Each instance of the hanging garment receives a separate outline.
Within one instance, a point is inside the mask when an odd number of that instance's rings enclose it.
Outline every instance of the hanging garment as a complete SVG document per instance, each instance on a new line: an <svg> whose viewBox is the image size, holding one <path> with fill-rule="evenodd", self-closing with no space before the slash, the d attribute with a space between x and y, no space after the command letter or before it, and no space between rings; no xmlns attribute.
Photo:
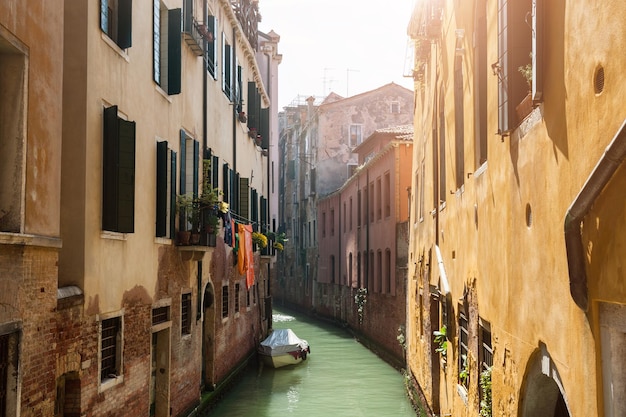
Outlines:
<svg viewBox="0 0 626 417"><path fill-rule="evenodd" d="M244 275L247 269L246 258L246 251L245 230L243 224L237 224L239 241L238 239L239 248L237 256L238 256L238 269L239 275Z"/></svg>
<svg viewBox="0 0 626 417"><path fill-rule="evenodd" d="M255 281L254 268L254 259L252 239L252 231L253 233L252 225L244 225L245 235L245 241L246 261L247 265L246 278L246 288L249 289L253 286Z"/></svg>
<svg viewBox="0 0 626 417"><path fill-rule="evenodd" d="M224 228L224 242L229 246L233 247L234 244L233 239L233 231L231 217L229 210L225 213L222 213L222 217Z"/></svg>

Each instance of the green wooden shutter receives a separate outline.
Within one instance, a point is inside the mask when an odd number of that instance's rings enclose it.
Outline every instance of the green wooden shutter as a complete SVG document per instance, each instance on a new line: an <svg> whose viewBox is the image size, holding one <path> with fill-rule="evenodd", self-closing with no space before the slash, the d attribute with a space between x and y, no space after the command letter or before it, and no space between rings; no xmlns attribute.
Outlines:
<svg viewBox="0 0 626 417"><path fill-rule="evenodd" d="M131 47L132 43L132 0L118 0L118 23L117 44L121 49L125 49Z"/></svg>
<svg viewBox="0 0 626 417"><path fill-rule="evenodd" d="M157 142L156 168L156 237L162 237L167 235L167 206L168 202L167 187L168 186L167 179L167 161L168 149L166 141Z"/></svg>
<svg viewBox="0 0 626 417"><path fill-rule="evenodd" d="M212 155L212 161L211 165L212 173L212 186L215 188L219 188L219 157L214 155Z"/></svg>
<svg viewBox="0 0 626 417"><path fill-rule="evenodd" d="M176 184L177 180L176 176L177 168L177 153L173 151L171 152L170 171L170 196L169 194L170 202L170 237L173 237L175 234L175 223L176 215L175 217L176 203Z"/></svg>
<svg viewBox="0 0 626 417"><path fill-rule="evenodd" d="M134 233L134 212L135 190L135 122L132 122L119 119L119 152L118 165L119 175L118 179L119 183L118 216L118 231L124 233Z"/></svg>
<svg viewBox="0 0 626 417"><path fill-rule="evenodd" d="M250 218L250 214L249 210L250 204L250 199L249 178L239 178L239 215L247 219Z"/></svg>
<svg viewBox="0 0 626 417"><path fill-rule="evenodd" d="M199 186L199 143L197 140L193 140L193 193L196 198L198 196Z"/></svg>
<svg viewBox="0 0 626 417"><path fill-rule="evenodd" d="M209 33L213 33L213 41L209 42L206 42L206 51L207 69L214 79L217 79L217 48L215 47L215 43L217 38L216 34L217 22L217 18L214 16L207 16L207 25Z"/></svg>
<svg viewBox="0 0 626 417"><path fill-rule="evenodd" d="M256 109L257 105L256 102L257 96L256 94L257 90L255 82L249 81L248 84L248 89L247 96L248 100L247 105L248 117L248 121L247 125L249 129L258 129L258 122L256 114Z"/></svg>
<svg viewBox="0 0 626 417"><path fill-rule="evenodd" d="M262 140L261 145L262 149L269 149L270 130L269 125L269 107L264 109L260 109L260 129L259 131L261 135Z"/></svg>
<svg viewBox="0 0 626 417"><path fill-rule="evenodd" d="M118 142L118 129L117 105L104 109L103 130L103 185L102 208L102 230L116 231L117 227L117 213L116 204L118 196L117 181L117 166Z"/></svg>
<svg viewBox="0 0 626 417"><path fill-rule="evenodd" d="M181 128L180 133L180 186L179 184L180 195L183 195L187 193L186 186L186 134Z"/></svg>
<svg viewBox="0 0 626 417"><path fill-rule="evenodd" d="M231 203L230 198L230 186L229 182L230 178L230 171L227 163L224 163L222 168L223 178L223 185L222 189L223 193L223 201L228 203L230 204Z"/></svg>
<svg viewBox="0 0 626 417"><path fill-rule="evenodd" d="M168 94L171 95L180 94L181 90L181 21L182 13L180 8L168 10L168 86Z"/></svg>
<svg viewBox="0 0 626 417"><path fill-rule="evenodd" d="M234 206L234 212L239 214L239 191L238 193L239 187L239 174L234 172L231 168L230 173L230 183L231 189L230 191L232 198L231 206Z"/></svg>

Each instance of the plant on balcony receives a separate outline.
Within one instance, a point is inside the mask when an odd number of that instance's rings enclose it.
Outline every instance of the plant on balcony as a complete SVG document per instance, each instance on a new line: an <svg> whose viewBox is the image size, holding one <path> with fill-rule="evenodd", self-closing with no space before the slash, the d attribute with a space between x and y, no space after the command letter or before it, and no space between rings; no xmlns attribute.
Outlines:
<svg viewBox="0 0 626 417"><path fill-rule="evenodd" d="M359 324L363 324L364 310L365 306L367 302L367 288L359 288L356 293L354 299L357 306L357 310L359 318Z"/></svg>
<svg viewBox="0 0 626 417"><path fill-rule="evenodd" d="M253 243L256 247L260 249L265 249L263 248L267 247L268 242L268 238L262 233L258 232L253 232L252 235L252 239Z"/></svg>
<svg viewBox="0 0 626 417"><path fill-rule="evenodd" d="M179 226L178 239L180 245L187 245L190 243L191 235L198 232L200 220L200 213L198 207L192 194L186 194L182 195L177 195L176 200L176 209L178 214L182 214L183 218L180 222Z"/></svg>
<svg viewBox="0 0 626 417"><path fill-rule="evenodd" d="M443 325L440 329L433 331L435 345L436 343L438 347L434 350L440 354L442 364L445 367L447 363L447 347L448 343L447 334L447 326Z"/></svg>
<svg viewBox="0 0 626 417"><path fill-rule="evenodd" d="M480 417L492 417L492 367L488 367L481 372L479 384L481 389L480 412Z"/></svg>
<svg viewBox="0 0 626 417"><path fill-rule="evenodd" d="M267 235L268 239L269 239L273 242L272 247L280 251L284 250L285 240L286 242L286 236L284 232L278 233L272 232L268 232Z"/></svg>

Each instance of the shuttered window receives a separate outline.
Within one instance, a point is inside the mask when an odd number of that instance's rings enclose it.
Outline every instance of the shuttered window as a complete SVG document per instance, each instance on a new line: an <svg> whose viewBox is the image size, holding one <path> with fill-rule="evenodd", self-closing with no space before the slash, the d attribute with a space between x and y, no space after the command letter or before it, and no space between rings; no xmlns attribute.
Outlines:
<svg viewBox="0 0 626 417"><path fill-rule="evenodd" d="M250 210L249 212L250 204L250 197L249 178L239 178L239 208L238 212L240 216L246 219L250 219Z"/></svg>
<svg viewBox="0 0 626 417"><path fill-rule="evenodd" d="M255 82L248 82L248 90L247 94L248 102L248 109L247 107L248 115L248 120L247 125L249 129L254 129L260 132L261 102L261 98L257 87Z"/></svg>
<svg viewBox="0 0 626 417"><path fill-rule="evenodd" d="M214 79L217 79L217 68L218 64L217 57L217 49L215 43L215 39L217 39L216 33L217 23L217 17L208 15L206 20L207 24L208 32L212 34L212 41L206 43L206 59L207 71L211 74Z"/></svg>
<svg viewBox="0 0 626 417"><path fill-rule="evenodd" d="M100 27L102 31L110 37L122 50L130 47L132 42L132 0L119 0L115 1L105 0L100 0Z"/></svg>
<svg viewBox="0 0 626 417"><path fill-rule="evenodd" d="M191 333L191 316L192 312L191 299L191 293L186 293L181 296L181 335L187 335Z"/></svg>
<svg viewBox="0 0 626 417"><path fill-rule="evenodd" d="M223 32L222 35L222 89L227 98L232 101L233 97L232 74L232 47L227 43L225 34Z"/></svg>
<svg viewBox="0 0 626 417"><path fill-rule="evenodd" d="M102 226L103 230L125 233L134 233L135 165L135 123L118 118L117 105L104 109L103 156L103 190L102 213Z"/></svg>
<svg viewBox="0 0 626 417"><path fill-rule="evenodd" d="M168 148L168 144L165 140L157 143L156 201L156 237L167 237L171 238L174 234L176 194L176 161L177 153Z"/></svg>
<svg viewBox="0 0 626 417"><path fill-rule="evenodd" d="M169 10L162 4L160 0L154 0L153 7L153 72L154 80L160 87L170 95L180 94L181 90L181 25L182 13L181 9L175 9Z"/></svg>

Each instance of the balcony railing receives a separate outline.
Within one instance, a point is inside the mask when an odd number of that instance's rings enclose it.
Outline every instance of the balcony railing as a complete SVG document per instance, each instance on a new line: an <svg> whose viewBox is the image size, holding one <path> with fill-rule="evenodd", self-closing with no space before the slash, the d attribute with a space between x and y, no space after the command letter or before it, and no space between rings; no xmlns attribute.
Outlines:
<svg viewBox="0 0 626 417"><path fill-rule="evenodd" d="M185 19L183 27L183 37L185 41L195 55L200 56L204 55L204 41L213 42L213 34L209 32L207 26L197 21L193 17L189 19Z"/></svg>

